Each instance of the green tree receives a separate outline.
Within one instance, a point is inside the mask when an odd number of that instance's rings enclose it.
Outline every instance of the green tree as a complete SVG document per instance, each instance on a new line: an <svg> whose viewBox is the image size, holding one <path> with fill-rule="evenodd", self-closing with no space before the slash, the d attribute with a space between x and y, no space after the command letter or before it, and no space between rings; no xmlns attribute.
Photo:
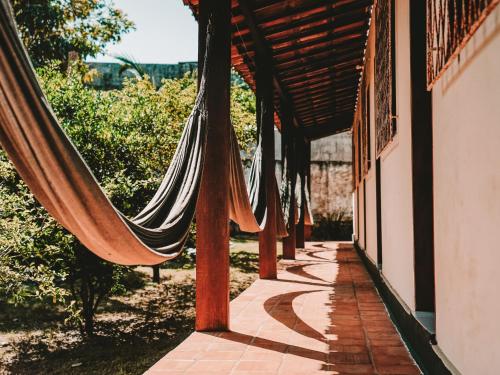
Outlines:
<svg viewBox="0 0 500 375"><path fill-rule="evenodd" d="M116 207L130 216L136 215L155 192L173 156L185 123L194 104L196 93L196 78L191 76L165 80L158 91L148 79L126 79L122 90L98 91L86 85L90 72L76 63L64 72L55 63L37 70L46 95L63 127L78 149ZM3 152L0 152L0 260L0 297L11 302L28 301L33 298L43 299L48 297L65 305L73 321L77 322L83 334L90 336L94 333L94 315L100 304L106 297L123 289L122 279L130 269L102 261L87 250L70 234L55 222L37 202L17 174ZM235 85L232 90L232 105L231 114L240 145L246 152L252 149L255 138L255 107L253 94L245 86Z"/></svg>
<svg viewBox="0 0 500 375"><path fill-rule="evenodd" d="M108 0L11 0L18 28L23 41L35 66L41 66L53 60L67 61L69 52L77 52L82 59L91 56L95 56L102 51L107 44L119 42L123 34L134 28L133 24L120 9L116 8L113 2Z"/></svg>

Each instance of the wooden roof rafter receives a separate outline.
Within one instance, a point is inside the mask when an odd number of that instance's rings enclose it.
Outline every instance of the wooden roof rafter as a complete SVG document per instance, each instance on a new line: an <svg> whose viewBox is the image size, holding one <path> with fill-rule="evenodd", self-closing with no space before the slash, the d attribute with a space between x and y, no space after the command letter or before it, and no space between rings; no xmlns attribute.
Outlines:
<svg viewBox="0 0 500 375"><path fill-rule="evenodd" d="M254 90L256 69L255 61L258 57L266 59L273 68L273 85L275 89L275 110L282 115L283 107L289 108L293 115L295 125L303 128L302 133L309 137L325 136L350 128L354 115L357 94L366 45L370 16L373 0L232 0L232 62L234 67ZM196 16L199 0L182 0L190 6Z"/></svg>

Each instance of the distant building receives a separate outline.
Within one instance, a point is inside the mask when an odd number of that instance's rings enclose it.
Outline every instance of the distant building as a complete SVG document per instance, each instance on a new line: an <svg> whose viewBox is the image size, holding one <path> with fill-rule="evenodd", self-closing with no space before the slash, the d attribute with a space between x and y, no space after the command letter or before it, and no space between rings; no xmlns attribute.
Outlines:
<svg viewBox="0 0 500 375"><path fill-rule="evenodd" d="M117 63L93 62L89 62L88 65L91 69L96 69L99 74L93 81L93 86L98 89L103 90L109 90L122 88L125 77L135 77L134 73L129 70L119 73L123 64ZM188 62L180 62L176 64L139 64L149 76L156 87L160 86L163 79L181 78L186 74L197 74L197 62L190 61ZM231 78L233 83L244 84L243 80L237 73L233 72Z"/></svg>
<svg viewBox="0 0 500 375"><path fill-rule="evenodd" d="M130 71L125 71L121 74L120 71L122 65L118 63L91 62L87 64L93 69L96 69L100 74L95 78L93 83L94 87L104 90L117 89L122 88L124 77L134 77L134 74ZM141 64L141 66L147 73L153 82L158 88L161 84L162 79L169 78L181 78L187 73L192 73L197 71L197 62L180 62L176 64Z"/></svg>
<svg viewBox="0 0 500 375"><path fill-rule="evenodd" d="M321 217L326 218L332 215L340 220L352 220L353 215L352 206L352 137L351 132L345 132L312 141L311 146L310 177L311 175L311 195L310 197L312 214L317 218ZM278 181L281 177L281 133L275 128L275 156L277 167L277 175Z"/></svg>

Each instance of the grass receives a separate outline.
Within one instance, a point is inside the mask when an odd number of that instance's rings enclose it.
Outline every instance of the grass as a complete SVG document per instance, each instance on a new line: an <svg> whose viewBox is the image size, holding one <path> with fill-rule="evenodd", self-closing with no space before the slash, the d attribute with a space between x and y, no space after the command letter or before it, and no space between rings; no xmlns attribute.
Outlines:
<svg viewBox="0 0 500 375"><path fill-rule="evenodd" d="M161 284L151 283L152 270L148 267L137 267L130 284L135 286L127 295L111 297L98 312L95 338L88 340L82 340L77 330L64 324L64 314L58 307L46 302L16 307L9 305L0 304L0 374L100 374L104 375L129 374L141 374L172 349L185 339L194 330L195 306L195 272L194 263L187 257L183 258L161 269ZM258 270L258 247L255 241L233 241L231 248L231 272L230 291L232 299L244 290L256 279Z"/></svg>

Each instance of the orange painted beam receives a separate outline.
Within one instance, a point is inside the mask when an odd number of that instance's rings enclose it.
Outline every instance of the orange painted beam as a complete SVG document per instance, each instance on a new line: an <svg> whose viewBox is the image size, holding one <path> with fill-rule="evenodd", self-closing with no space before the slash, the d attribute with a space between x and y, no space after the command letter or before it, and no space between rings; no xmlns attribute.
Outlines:
<svg viewBox="0 0 500 375"><path fill-rule="evenodd" d="M291 181L290 197L289 198L291 203L288 214L289 220L287 229L289 236L282 239L283 249L283 259L295 259L296 247L296 231L295 220L297 207L296 206L296 201L295 190L297 169L295 143L296 143L295 134L296 132L288 109L284 102L281 106L283 119L282 124L282 165L287 167L286 175Z"/></svg>
<svg viewBox="0 0 500 375"><path fill-rule="evenodd" d="M256 93L257 101L257 116L261 121L260 126L262 126L263 164L265 177L267 210L267 217L265 227L263 231L259 233L259 274L261 279L276 279L277 275L277 247L276 210L275 165L274 119L273 86L273 77L270 65L266 59L259 55L257 57Z"/></svg>
<svg viewBox="0 0 500 375"><path fill-rule="evenodd" d="M208 50L208 65L206 71L208 101L207 102L207 124L208 128L206 153L196 213L197 232L196 277L196 331L217 331L229 329L229 210L228 202L229 190L229 170L226 163L230 156L230 43L231 26L230 21L230 0L201 0L199 19L199 68L200 75L203 68L206 40L206 30L209 18L212 24L211 44Z"/></svg>

